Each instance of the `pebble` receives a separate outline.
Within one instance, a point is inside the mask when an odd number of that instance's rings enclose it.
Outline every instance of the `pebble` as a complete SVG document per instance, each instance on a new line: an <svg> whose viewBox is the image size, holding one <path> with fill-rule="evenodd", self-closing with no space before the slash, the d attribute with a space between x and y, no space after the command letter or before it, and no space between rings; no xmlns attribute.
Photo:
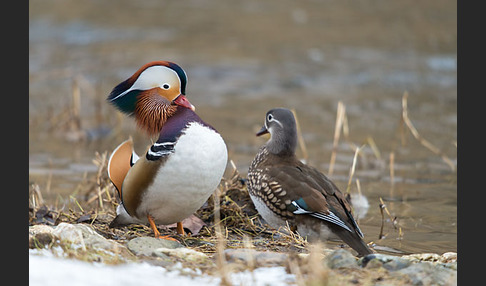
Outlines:
<svg viewBox="0 0 486 286"><path fill-rule="evenodd" d="M405 276L411 281L413 285L457 285L457 253L447 252L442 255L431 253L413 254L411 255L395 256L383 254L371 254L359 259L357 264L368 269L374 269L382 267L389 271L393 276Z"/></svg>
<svg viewBox="0 0 486 286"><path fill-rule="evenodd" d="M457 285L457 271L429 263L415 263L408 267L400 270L395 273L404 275L408 277L414 285Z"/></svg>
<svg viewBox="0 0 486 286"><path fill-rule="evenodd" d="M36 248L43 248L48 246L53 243L54 239L55 239L53 234L52 233L53 227L45 225L36 225L29 227L29 248L33 249Z"/></svg>
<svg viewBox="0 0 486 286"><path fill-rule="evenodd" d="M172 257L181 259L185 261L190 262L201 264L205 264L209 263L209 257L203 253L187 248L158 248L153 251L153 255L159 257Z"/></svg>
<svg viewBox="0 0 486 286"><path fill-rule="evenodd" d="M55 244L61 246L61 248L57 248L59 252L58 255L73 256L83 260L92 261L102 261L114 263L125 261L132 258L133 256L124 245L112 240L107 239L100 235L88 225L84 224L75 224L61 223L57 226L37 225L29 227L29 247L34 249L47 248Z"/></svg>
<svg viewBox="0 0 486 286"><path fill-rule="evenodd" d="M223 251L228 262L238 263L242 263L248 265L252 264L257 267L264 266L282 266L286 265L288 259L288 255L284 253L271 252L267 251L259 251L252 249L227 249Z"/></svg>
<svg viewBox="0 0 486 286"><path fill-rule="evenodd" d="M194 263L209 263L209 257L203 253L185 247L179 242L170 240L150 237L138 237L130 240L127 244L128 249L138 256L145 256L162 258L164 260L174 260L171 258L175 258Z"/></svg>
<svg viewBox="0 0 486 286"><path fill-rule="evenodd" d="M358 268L357 260L354 255L350 252L344 249L337 249L328 255L324 260L328 267L332 269L341 268Z"/></svg>
<svg viewBox="0 0 486 286"><path fill-rule="evenodd" d="M138 255L153 256L157 256L157 253L154 254L154 251L161 248L167 249L171 249L180 248L184 246L179 242L165 239L161 239L152 237L138 237L130 240L127 244L128 249L133 253L138 256ZM159 257L162 257L159 252Z"/></svg>
<svg viewBox="0 0 486 286"><path fill-rule="evenodd" d="M408 259L401 257L383 254L376 253L374 254L370 254L363 257L358 260L358 265L368 268L372 267L376 269L376 265L379 264L386 269L390 271L394 271L402 269L407 267L411 265L412 261Z"/></svg>

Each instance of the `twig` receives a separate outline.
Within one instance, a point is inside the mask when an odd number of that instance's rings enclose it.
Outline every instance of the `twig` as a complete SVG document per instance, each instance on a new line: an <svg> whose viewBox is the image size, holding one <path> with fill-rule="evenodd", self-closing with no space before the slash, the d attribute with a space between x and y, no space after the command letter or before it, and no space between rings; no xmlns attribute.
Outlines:
<svg viewBox="0 0 486 286"><path fill-rule="evenodd" d="M390 159L390 185L391 183L390 190L390 197L393 198L394 194L394 173L395 175L394 168L394 160L395 156L393 150L390 154L389 161Z"/></svg>
<svg viewBox="0 0 486 286"><path fill-rule="evenodd" d="M330 176L332 176L336 157L337 149L341 131L343 125L343 121L345 114L345 108L344 104L340 101L338 103L337 109L337 113L335 127L335 131L333 141L333 146L328 174Z"/></svg>
<svg viewBox="0 0 486 286"><path fill-rule="evenodd" d="M72 122L71 129L73 131L80 131L81 129L80 107L81 105L80 88L78 80L78 78L74 78L72 84L72 102L71 111L72 119L71 117Z"/></svg>
<svg viewBox="0 0 486 286"><path fill-rule="evenodd" d="M376 159L381 160L381 154L374 140L371 136L368 136L367 138L367 142L368 144L371 148L376 158Z"/></svg>
<svg viewBox="0 0 486 286"><path fill-rule="evenodd" d="M75 203L82 212L84 213L84 210L81 206L78 201L74 196L75 195L70 195L70 197L73 201L74 200Z"/></svg>
<svg viewBox="0 0 486 286"><path fill-rule="evenodd" d="M357 190L359 195L362 196L361 188L359 179L356 179Z"/></svg>
<svg viewBox="0 0 486 286"><path fill-rule="evenodd" d="M216 251L217 257L216 261L217 263L221 278L221 285L231 285L228 275L224 253L225 245L224 238L222 234L220 223L220 195L222 186L221 183L219 187L213 195L214 209L214 226L217 239Z"/></svg>
<svg viewBox="0 0 486 286"><path fill-rule="evenodd" d="M425 147L431 151L435 154L441 156L444 162L450 167L452 171L455 171L455 165L441 150L425 139L421 136L413 125L408 116L407 106L408 92L405 92L402 98L402 119L409 129L414 137Z"/></svg>
<svg viewBox="0 0 486 286"><path fill-rule="evenodd" d="M298 142L302 152L303 159L306 163L308 159L308 154L307 150L302 134L296 111L294 110L296 109L291 109L292 112L294 116L296 123L297 134Z"/></svg>
<svg viewBox="0 0 486 286"><path fill-rule="evenodd" d="M385 220L384 215L384 211L386 212L391 221L394 228L397 229L398 229L396 225L397 224L396 217L394 219L388 210L382 198L380 196L379 200L380 200L379 208L380 206L380 211L382 219L382 222L380 230L379 239L381 239L385 237L384 233L383 235L384 223ZM399 230L401 233L401 228Z"/></svg>
<svg viewBox="0 0 486 286"><path fill-rule="evenodd" d="M358 155L360 151L365 145L363 145L361 146L356 148L355 153L353 159L352 167L351 167L349 175L348 184L346 189L346 193L349 194L350 189L353 176L354 176L357 159Z"/></svg>

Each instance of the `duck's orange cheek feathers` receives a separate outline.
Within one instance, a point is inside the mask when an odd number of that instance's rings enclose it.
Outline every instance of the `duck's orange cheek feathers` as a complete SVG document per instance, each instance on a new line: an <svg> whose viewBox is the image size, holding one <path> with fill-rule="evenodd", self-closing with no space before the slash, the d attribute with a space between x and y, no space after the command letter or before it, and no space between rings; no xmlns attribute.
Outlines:
<svg viewBox="0 0 486 286"><path fill-rule="evenodd" d="M175 113L177 109L177 105L172 105L168 100L162 97L155 91L147 93L141 94L138 99L135 110L135 117L138 127L146 131L150 135L158 135L163 126L167 119Z"/></svg>

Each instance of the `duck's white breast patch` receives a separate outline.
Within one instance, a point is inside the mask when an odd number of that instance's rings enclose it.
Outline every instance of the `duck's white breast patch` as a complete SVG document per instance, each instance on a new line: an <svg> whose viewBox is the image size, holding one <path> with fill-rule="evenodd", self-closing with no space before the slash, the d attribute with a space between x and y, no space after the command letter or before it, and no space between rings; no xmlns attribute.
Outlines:
<svg viewBox="0 0 486 286"><path fill-rule="evenodd" d="M154 182L145 193L141 204L137 210L138 215L146 213L152 215L158 224L169 224L180 221L192 214L201 207L218 186L225 170L227 162L227 149L224 141L218 133L194 121L185 129L174 147L174 151L158 172Z"/></svg>
<svg viewBox="0 0 486 286"><path fill-rule="evenodd" d="M254 204L254 205L258 212L267 223L273 228L277 230L281 227L286 225L286 222L272 211L258 196L254 196L250 194L250 196Z"/></svg>

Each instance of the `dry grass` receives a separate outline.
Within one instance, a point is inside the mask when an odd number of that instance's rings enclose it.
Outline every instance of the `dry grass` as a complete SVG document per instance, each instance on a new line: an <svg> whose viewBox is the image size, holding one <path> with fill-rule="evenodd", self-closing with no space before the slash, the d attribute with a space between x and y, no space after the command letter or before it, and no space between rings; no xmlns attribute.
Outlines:
<svg viewBox="0 0 486 286"><path fill-rule="evenodd" d="M435 154L440 156L446 164L450 167L453 172L456 170L456 166L448 156L447 156L438 148L430 142L421 136L417 130L412 123L408 116L408 92L405 92L402 98L402 119L416 140L418 140L422 145Z"/></svg>

